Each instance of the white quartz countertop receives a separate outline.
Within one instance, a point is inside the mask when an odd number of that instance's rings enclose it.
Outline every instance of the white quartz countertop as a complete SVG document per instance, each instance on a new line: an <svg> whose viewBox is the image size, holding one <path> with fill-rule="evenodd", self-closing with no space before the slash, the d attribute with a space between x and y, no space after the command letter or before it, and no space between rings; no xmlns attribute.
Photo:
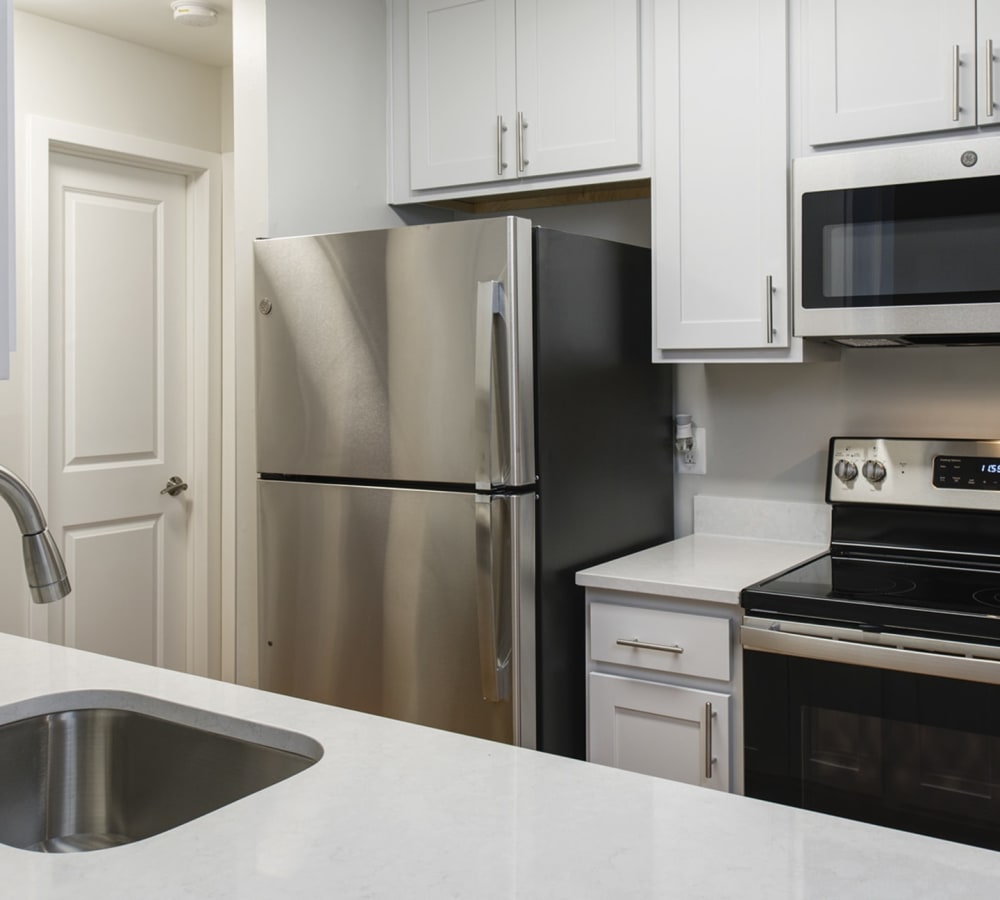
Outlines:
<svg viewBox="0 0 1000 900"><path fill-rule="evenodd" d="M1 895L22 900L37 898L179 900L183 898L476 898L739 898L743 900L789 898L907 898L995 898L1000 895L1000 853L924 838L617 770L446 733L0 634L0 722L6 706L64 690L129 691L306 734L324 746L324 758L305 772L175 829L129 845L89 853L49 855L0 846Z"/></svg>
<svg viewBox="0 0 1000 900"><path fill-rule="evenodd" d="M740 592L743 588L819 554L828 549L825 544L766 540L710 534L694 534L577 572L576 582L580 585L605 589L672 596L719 603L738 604Z"/></svg>

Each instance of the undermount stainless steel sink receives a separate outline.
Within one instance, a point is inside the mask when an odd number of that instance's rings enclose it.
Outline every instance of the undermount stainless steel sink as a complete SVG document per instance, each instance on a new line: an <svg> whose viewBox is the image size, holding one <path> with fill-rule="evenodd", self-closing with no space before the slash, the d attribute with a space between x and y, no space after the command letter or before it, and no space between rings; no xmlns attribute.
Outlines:
<svg viewBox="0 0 1000 900"><path fill-rule="evenodd" d="M80 692L44 697L17 706L34 714L12 720L21 710L11 706L0 712L0 841L13 847L44 852L66 852L102 849L141 840L180 825L297 774L314 764L322 755L322 746L305 736L162 701L147 696L115 692Z"/></svg>

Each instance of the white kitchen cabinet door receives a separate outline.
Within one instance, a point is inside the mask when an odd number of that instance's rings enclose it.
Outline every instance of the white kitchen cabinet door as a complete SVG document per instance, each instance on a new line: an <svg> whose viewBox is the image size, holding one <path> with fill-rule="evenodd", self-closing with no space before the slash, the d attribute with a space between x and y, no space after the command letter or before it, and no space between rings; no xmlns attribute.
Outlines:
<svg viewBox="0 0 1000 900"><path fill-rule="evenodd" d="M492 181L517 177L513 158L516 109L514 67L514 0L409 0L409 45L410 169L411 188L417 189Z"/></svg>
<svg viewBox="0 0 1000 900"><path fill-rule="evenodd" d="M565 173L636 164L640 163L639 0L574 0L570 13L564 0L518 0L516 9L517 135L518 174L523 177Z"/></svg>
<svg viewBox="0 0 1000 900"><path fill-rule="evenodd" d="M977 49L975 0L806 0L807 32L805 51L808 107L808 141L814 145L968 127L976 124Z"/></svg>
<svg viewBox="0 0 1000 900"><path fill-rule="evenodd" d="M590 743L587 757L590 761L636 772L726 791L729 787L729 695L597 673L588 675L588 731Z"/></svg>
<svg viewBox="0 0 1000 900"><path fill-rule="evenodd" d="M976 7L977 11L977 30L978 44L977 61L978 81L978 125L983 126L1000 124L1000 95L997 91L1000 74L1000 0L978 0Z"/></svg>
<svg viewBox="0 0 1000 900"><path fill-rule="evenodd" d="M788 348L790 333L787 221L786 0L658 0L654 12L656 121L653 188L654 338L656 350Z"/></svg>

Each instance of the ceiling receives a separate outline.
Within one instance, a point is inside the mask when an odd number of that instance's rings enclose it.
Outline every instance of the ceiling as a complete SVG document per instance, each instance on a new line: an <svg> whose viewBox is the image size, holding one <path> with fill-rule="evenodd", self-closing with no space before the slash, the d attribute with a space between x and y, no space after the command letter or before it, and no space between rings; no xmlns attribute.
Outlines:
<svg viewBox="0 0 1000 900"><path fill-rule="evenodd" d="M174 22L170 0L13 0L16 9L83 28L214 66L224 67L232 64L232 0L206 0L219 14L217 24L210 27L191 27Z"/></svg>

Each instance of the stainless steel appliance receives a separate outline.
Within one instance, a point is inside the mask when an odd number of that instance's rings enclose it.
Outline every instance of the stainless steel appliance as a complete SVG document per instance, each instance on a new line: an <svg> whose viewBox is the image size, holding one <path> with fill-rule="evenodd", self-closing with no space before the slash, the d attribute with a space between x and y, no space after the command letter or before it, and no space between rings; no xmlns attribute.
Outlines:
<svg viewBox="0 0 1000 900"><path fill-rule="evenodd" d="M424 724L581 757L584 750L584 605L573 575L581 567L669 537L672 527L669 370L650 364L650 263L649 250L532 227L529 221L513 217L256 242L259 516L260 670L263 688Z"/></svg>
<svg viewBox="0 0 1000 900"><path fill-rule="evenodd" d="M969 344L1000 342L1000 268L995 264L1000 237L1000 142L988 137L903 145L899 147L822 154L793 161L795 335L829 340L852 346L880 346L922 343Z"/></svg>
<svg viewBox="0 0 1000 900"><path fill-rule="evenodd" d="M849 438L831 439L827 473L827 499L832 505L832 538L829 552L742 592L746 791L747 795L1000 850L1000 441Z"/></svg>

